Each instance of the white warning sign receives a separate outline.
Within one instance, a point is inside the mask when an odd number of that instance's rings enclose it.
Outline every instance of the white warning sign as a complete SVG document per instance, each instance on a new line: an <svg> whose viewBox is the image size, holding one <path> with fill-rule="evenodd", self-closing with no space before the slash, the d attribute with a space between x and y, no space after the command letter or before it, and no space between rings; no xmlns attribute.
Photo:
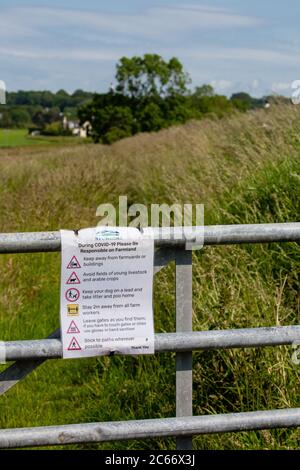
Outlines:
<svg viewBox="0 0 300 470"><path fill-rule="evenodd" d="M80 284L80 281L76 273L74 271L70 276L67 282L67 284Z"/></svg>
<svg viewBox="0 0 300 470"><path fill-rule="evenodd" d="M81 268L81 267L76 257L77 256L72 256L72 258L68 264L67 269L77 269Z"/></svg>
<svg viewBox="0 0 300 470"><path fill-rule="evenodd" d="M75 322L76 321L71 321L70 325L67 331L67 333L80 333L80 331L77 326Z"/></svg>
<svg viewBox="0 0 300 470"><path fill-rule="evenodd" d="M61 230L62 249L61 286L61 302L60 311L63 351L63 358L74 358L96 356L107 354L154 354L154 333L152 295L154 243L150 236L142 235L136 228L106 227L96 227L76 232Z"/></svg>

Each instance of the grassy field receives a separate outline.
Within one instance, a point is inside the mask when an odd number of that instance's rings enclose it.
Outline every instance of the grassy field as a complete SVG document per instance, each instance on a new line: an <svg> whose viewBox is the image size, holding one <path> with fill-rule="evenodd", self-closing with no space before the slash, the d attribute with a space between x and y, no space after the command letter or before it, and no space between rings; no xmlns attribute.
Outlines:
<svg viewBox="0 0 300 470"><path fill-rule="evenodd" d="M25 129L0 129L0 147L15 147L31 145L35 145L35 140L29 137L28 135L28 131Z"/></svg>
<svg viewBox="0 0 300 470"><path fill-rule="evenodd" d="M156 134L145 134L121 141L110 147L96 145L78 146L22 148L0 150L0 232L47 230L93 226L97 224L96 207L103 202L117 203L119 195L128 195L128 203L205 203L205 224L279 222L298 221L300 212L300 107L283 106L215 121L206 120L168 129ZM16 427L127 419L170 417L175 415L175 354L163 354L155 357L110 357L69 361L48 361L0 399L0 427ZM250 246L209 247L194 254L194 282L193 317L194 329L217 329L298 324L300 311L299 280L300 246L294 243ZM300 369L291 362L291 347L246 350L194 352L194 414L245 411L300 406L299 389ZM0 257L0 318L1 340L42 338L58 327L59 318L59 281L60 255L54 254L5 255ZM293 449L299 446L300 430L290 429L195 437L194 442L197 449ZM170 265L156 276L155 283L155 331L160 332L175 331L174 292L174 266ZM75 446L71 448L159 449L176 448L174 439L159 439L95 445Z"/></svg>
<svg viewBox="0 0 300 470"><path fill-rule="evenodd" d="M57 137L47 136L35 136L33 137L28 135L28 129L0 129L0 148L22 147L26 146L45 145L53 144L58 145L74 145L81 144L90 143L89 139L82 139L75 137L70 136L66 137L62 137L58 136Z"/></svg>

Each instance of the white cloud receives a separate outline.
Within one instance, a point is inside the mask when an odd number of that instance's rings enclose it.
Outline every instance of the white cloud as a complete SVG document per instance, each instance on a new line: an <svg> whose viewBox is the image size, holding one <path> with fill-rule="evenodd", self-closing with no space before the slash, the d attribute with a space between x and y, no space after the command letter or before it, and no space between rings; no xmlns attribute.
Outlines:
<svg viewBox="0 0 300 470"><path fill-rule="evenodd" d="M69 49L56 48L58 49L37 49L36 47L32 48L11 48L13 47L5 48L0 48L0 57L13 57L22 59L39 60L61 60L84 61L115 61L119 59L121 54L121 52L105 51L81 48Z"/></svg>
<svg viewBox="0 0 300 470"><path fill-rule="evenodd" d="M177 13L181 10L180 15L185 11L190 16L196 15L196 20L201 19L201 24L205 23L206 26L213 27L245 27L258 26L263 23L262 19L257 17L244 15L240 15L233 12L226 8L213 7L204 5L186 4L182 4L172 8L166 8L164 9L168 15L171 10L178 12Z"/></svg>
<svg viewBox="0 0 300 470"><path fill-rule="evenodd" d="M16 13L16 11L12 8L8 9L2 9L0 17L0 37L8 39L27 38L33 36L37 34L37 29L30 26L24 15Z"/></svg>
<svg viewBox="0 0 300 470"><path fill-rule="evenodd" d="M259 87L260 83L260 81L256 79L254 79L251 84L251 88L254 90L255 90Z"/></svg>
<svg viewBox="0 0 300 470"><path fill-rule="evenodd" d="M233 84L233 82L228 80L224 80L220 79L222 80L215 80L211 81L211 84L214 89L218 92L225 92L232 88Z"/></svg>
<svg viewBox="0 0 300 470"><path fill-rule="evenodd" d="M137 54L152 51L152 49L139 45L132 44L129 46L120 44L116 47L105 44L99 46L62 47L50 48L48 47L42 48L35 45L6 47L0 47L0 57L9 56L18 58L39 59L59 59L85 61L116 61L123 55ZM228 60L240 62L260 62L278 65L286 64L289 65L297 65L299 54L289 54L268 50L243 48L205 47L201 48L196 44L186 49L158 47L155 51L162 54L166 57L170 57L175 54L180 57L184 57L189 60L194 61L208 61L212 62ZM279 82L272 84L276 87L287 88L288 84ZM257 88L259 84L257 80L253 80L252 87ZM227 83L226 81L220 84L226 87Z"/></svg>
<svg viewBox="0 0 300 470"><path fill-rule="evenodd" d="M140 55L147 52L160 54L167 59L175 55L184 63L186 70L190 72L194 84L211 83L218 92L226 94L239 88L243 90L247 84L249 90L260 94L263 84L254 78L260 76L268 86L280 91L286 84L281 81L280 70L285 69L284 81L299 65L300 43L291 44L287 42L279 49L278 42L262 48L257 47L256 30L265 22L261 18L236 13L227 8L218 8L192 2L171 6L164 6L164 2L160 2L161 6L152 7L145 10L139 9L132 13L108 13L88 10L89 0L83 2L81 10L72 8L72 1L69 8L57 8L28 6L9 8L0 7L0 47L1 73L3 77L9 76L13 88L20 81L19 77L26 71L26 80L36 83L49 83L49 88L60 87L60 82L69 87L91 83L91 88L100 87L104 91L113 77L115 64L121 56ZM61 2L63 6L69 2Z"/></svg>
<svg viewBox="0 0 300 470"><path fill-rule="evenodd" d="M193 30L197 31L210 29L215 30L222 28L245 27L253 27L261 24L261 20L254 17L240 15L220 9L191 4L171 7L156 7L150 8L141 14L127 14L103 13L72 9L41 7L16 7L1 13L2 21L8 26L6 35L23 28L30 32L45 32L45 27L64 28L66 32L68 27L73 27L73 34L81 35L83 28L90 32L95 30L100 34L106 32L111 35L117 34L134 35L142 37L155 39L159 37L167 38L170 34L189 33Z"/></svg>
<svg viewBox="0 0 300 470"><path fill-rule="evenodd" d="M235 47L210 47L193 39L201 30L219 30L223 28L254 27L261 24L262 20L255 17L236 14L227 9L215 8L190 3L177 5L172 7L153 7L140 14L103 13L83 10L42 7L17 7L3 10L0 19L0 36L4 36L5 41L0 42L0 56L11 54L12 57L44 60L61 59L80 61L118 60L119 56L147 52L156 52L169 56L178 55L181 59L214 61L219 60L252 61L270 63L296 64L298 55L267 50ZM178 46L178 40L182 43L182 34L191 36L187 47ZM3 44L10 44L6 49Z"/></svg>
<svg viewBox="0 0 300 470"><path fill-rule="evenodd" d="M273 84L272 82L271 88L272 92L285 92L289 90L292 90L292 83L290 82L274 82Z"/></svg>
<svg viewBox="0 0 300 470"><path fill-rule="evenodd" d="M250 61L267 63L281 65L285 64L290 65L295 65L299 64L299 53L297 54L282 53L282 52L269 49L241 48L242 47L206 47L202 49L197 47L187 49L181 52L191 59L196 60L232 60L249 62Z"/></svg>

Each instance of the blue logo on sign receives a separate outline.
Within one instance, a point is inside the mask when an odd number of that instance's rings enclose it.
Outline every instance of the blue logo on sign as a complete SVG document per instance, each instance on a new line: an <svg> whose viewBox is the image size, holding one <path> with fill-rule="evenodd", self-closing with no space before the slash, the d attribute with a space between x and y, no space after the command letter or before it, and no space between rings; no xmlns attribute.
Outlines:
<svg viewBox="0 0 300 470"><path fill-rule="evenodd" d="M108 229L101 229L101 230L96 232L96 239L99 240L115 239L119 239L120 238L120 234L118 230Z"/></svg>

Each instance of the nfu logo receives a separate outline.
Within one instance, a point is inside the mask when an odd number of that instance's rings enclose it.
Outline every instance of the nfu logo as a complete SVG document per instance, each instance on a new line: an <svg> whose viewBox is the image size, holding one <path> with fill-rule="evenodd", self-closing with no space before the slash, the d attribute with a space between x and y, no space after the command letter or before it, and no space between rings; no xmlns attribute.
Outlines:
<svg viewBox="0 0 300 470"><path fill-rule="evenodd" d="M100 229L96 231L96 240L119 239L120 237L120 232L116 229Z"/></svg>
<svg viewBox="0 0 300 470"><path fill-rule="evenodd" d="M6 103L6 85L4 81L0 80L0 105L5 105Z"/></svg>
<svg viewBox="0 0 300 470"><path fill-rule="evenodd" d="M300 80L296 80L292 82L291 88L294 90L292 94L292 98L291 99L293 104L296 105L300 104Z"/></svg>

